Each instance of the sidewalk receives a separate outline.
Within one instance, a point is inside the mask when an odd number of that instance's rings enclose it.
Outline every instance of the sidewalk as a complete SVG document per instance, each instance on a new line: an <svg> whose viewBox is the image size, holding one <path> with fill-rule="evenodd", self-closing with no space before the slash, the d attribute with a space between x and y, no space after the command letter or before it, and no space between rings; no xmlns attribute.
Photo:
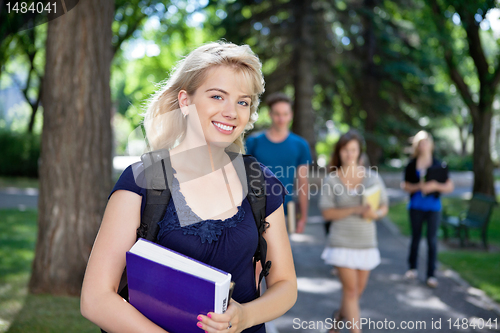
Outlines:
<svg viewBox="0 0 500 333"><path fill-rule="evenodd" d="M407 268L407 256L409 244L409 238L401 235L396 227L388 219L377 222L378 243L382 259L382 263L372 271L366 290L360 301L361 317L372 322L372 327L364 326L362 332L398 332L409 331L398 327L406 322L415 326L412 331L417 332L500 332L500 306L486 297L482 291L471 287L454 272L449 270L445 271L438 268L439 287L435 290L425 286L426 245L423 239L420 247L419 268L419 279L415 281L407 281L402 278ZM311 198L310 219L304 234L295 234L290 236L298 282L299 295L295 306L284 315L272 322L280 333L295 332L326 332L325 319L331 317L333 310L338 309L341 297L341 285L337 277L330 275L331 267L324 264L320 257L326 241L324 229L317 205L317 198ZM463 317L470 322L481 323L480 317L486 322L491 319L493 326L491 330L486 328L478 329L452 326L458 318L462 324ZM441 320L441 329L432 328L432 323ZM390 321L394 321L395 329L388 327ZM388 321L384 328L384 320ZM374 327L378 323L379 329ZM341 332L349 332L345 329Z"/></svg>
<svg viewBox="0 0 500 333"><path fill-rule="evenodd" d="M407 281L402 278L407 268L406 259L409 240L397 233L390 221L377 222L379 247L383 262L372 272L366 289L360 303L361 317L373 322L394 321L396 329L370 329L365 326L362 332L398 332L409 331L397 328L403 321L410 322L423 321L427 327L413 328L414 332L500 332L500 308L483 296L482 292L469 286L450 271L438 271L439 288L429 289L424 283L425 247L421 247L419 281ZM298 281L299 296L295 306L283 316L273 322L280 333L295 332L328 332L325 328L321 329L321 322L330 317L333 311L339 307L341 295L341 285L338 278L330 275L330 267L325 265L320 257L325 241L322 223L312 223L307 226L305 234L300 235L296 234L291 236L291 241ZM497 320L497 330L464 329L448 328L450 319L452 324L459 318L467 318L470 322L475 318ZM431 328L431 322L441 319L441 330Z"/></svg>

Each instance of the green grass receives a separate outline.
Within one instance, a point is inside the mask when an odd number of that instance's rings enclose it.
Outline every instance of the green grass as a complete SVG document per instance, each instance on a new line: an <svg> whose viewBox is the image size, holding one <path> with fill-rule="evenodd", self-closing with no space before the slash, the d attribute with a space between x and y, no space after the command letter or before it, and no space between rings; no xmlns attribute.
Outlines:
<svg viewBox="0 0 500 333"><path fill-rule="evenodd" d="M36 211L32 210L28 210L23 212L12 209L7 210L0 210L0 319L2 320L0 324L0 332L4 332L7 328L9 323L14 319L16 315L22 308L27 292L26 285L28 281L33 257L34 248L36 237Z"/></svg>
<svg viewBox="0 0 500 333"><path fill-rule="evenodd" d="M488 240L494 251L489 253L481 250L480 233L478 230L471 230L469 235L471 241L479 245L472 249L451 249L439 252L438 257L440 262L456 271L473 286L482 290L495 301L500 302L500 265L500 253L498 249L500 246L500 208L498 205L493 211L488 228ZM398 203L390 207L388 216L399 229L403 235L410 236L411 232L407 208L407 203ZM461 212L467 209L467 201L453 198L443 198L442 203L450 215L457 215Z"/></svg>
<svg viewBox="0 0 500 333"><path fill-rule="evenodd" d="M34 253L37 229L37 210L20 211L15 209L2 209L0 213L0 332L49 332L53 333L64 332L98 332L98 328L80 315L78 297L56 297L48 295L28 295L27 286L29 280Z"/></svg>
<svg viewBox="0 0 500 333"><path fill-rule="evenodd" d="M6 177L2 176L1 178L0 176L0 188L10 187L27 188L37 188L39 187L39 183L38 179L34 178L18 177Z"/></svg>
<svg viewBox="0 0 500 333"><path fill-rule="evenodd" d="M500 302L500 273L500 253L471 252L466 250L452 251L440 252L438 256L440 261L442 263L456 271L466 280L472 285L486 292L491 298L497 302Z"/></svg>
<svg viewBox="0 0 500 333"><path fill-rule="evenodd" d="M408 212L407 207L407 203L406 202L402 203L395 204L390 206L388 214L389 219L398 227L400 231L403 235L408 236L411 234Z"/></svg>
<svg viewBox="0 0 500 333"><path fill-rule="evenodd" d="M392 222L397 225L403 235L410 236L411 232L407 208L407 203L398 203L390 207L388 215ZM500 248L500 206L497 205L494 209L488 227L488 237L489 243ZM442 198L442 206L445 207L449 215L456 216L467 209L467 200L464 200L456 198ZM470 240L477 243L480 241L480 230L471 229L470 232Z"/></svg>
<svg viewBox="0 0 500 333"><path fill-rule="evenodd" d="M29 295L26 299L25 303L8 332L9 333L38 332L36 333L58 333L69 332L96 333L100 331L96 326L81 316L79 309L79 297L56 297L49 295Z"/></svg>

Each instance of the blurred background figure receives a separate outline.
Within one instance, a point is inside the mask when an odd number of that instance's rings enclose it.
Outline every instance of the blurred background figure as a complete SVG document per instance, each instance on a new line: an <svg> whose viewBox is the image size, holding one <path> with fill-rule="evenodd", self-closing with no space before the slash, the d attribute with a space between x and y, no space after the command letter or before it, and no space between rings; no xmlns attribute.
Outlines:
<svg viewBox="0 0 500 333"><path fill-rule="evenodd" d="M360 156L359 163L359 164L367 169L369 169L370 166L369 159L368 155L364 152L362 152ZM324 222L325 234L327 238L329 235L330 230L330 226L332 222L332 220L325 220ZM338 269L334 266L329 273L333 276L337 276L338 274Z"/></svg>
<svg viewBox="0 0 500 333"><path fill-rule="evenodd" d="M359 165L363 166L367 169L369 169L370 165L369 159L368 155L364 152L362 152L359 161ZM328 238L330 226L332 222L331 220L327 220L325 221L324 222L325 234ZM336 269L333 269L332 271L332 275L336 275Z"/></svg>
<svg viewBox="0 0 500 333"><path fill-rule="evenodd" d="M454 188L453 182L449 179L447 166L433 156L434 145L431 135L425 131L420 131L414 137L412 141L413 157L405 168L404 177L403 189L410 194L410 200L408 206L412 235L409 255L408 259L409 269L405 274L406 279L415 279L418 275L417 267L418 251L422 232L423 224L427 221L427 242L428 248L427 271L426 281L427 285L434 288L438 286L438 281L435 276L435 271L437 252L437 232L439 227L441 206L440 194L452 192Z"/></svg>
<svg viewBox="0 0 500 333"><path fill-rule="evenodd" d="M272 122L270 128L267 130L249 137L246 142L247 152L255 157L262 163L271 169L276 176L290 193L286 195L285 202L285 213L289 222L289 232L293 233L295 228L295 204L293 200L292 194L295 178L298 181L296 191L298 197L300 217L296 224L296 233L302 233L306 225L309 205L309 192L308 167L312 161L310 150L307 141L289 130L290 124L293 118L292 103L291 99L284 93L275 93L268 96L266 103L269 107L269 114Z"/></svg>
<svg viewBox="0 0 500 333"><path fill-rule="evenodd" d="M333 318L338 321L343 319L353 322L359 321L360 314L359 300L365 288L371 270L375 268L380 262L380 254L377 247L376 226L374 221L386 215L388 211L388 199L384 183L375 171L367 169L360 164L361 151L363 146L363 138L355 131L351 130L340 137L334 149L329 169L330 173L325 177L319 205L325 220L332 220L327 245L322 254L325 263L336 266L342 287L342 299L340 309L334 312ZM375 187L380 191L378 208L374 209L364 203L364 191ZM360 333L359 329L353 328L351 332ZM335 326L330 333L339 331Z"/></svg>

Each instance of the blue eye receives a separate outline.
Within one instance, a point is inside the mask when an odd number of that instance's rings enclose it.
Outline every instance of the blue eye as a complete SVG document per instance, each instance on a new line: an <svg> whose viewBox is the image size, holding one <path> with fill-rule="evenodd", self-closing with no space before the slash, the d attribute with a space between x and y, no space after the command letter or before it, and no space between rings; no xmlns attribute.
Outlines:
<svg viewBox="0 0 500 333"><path fill-rule="evenodd" d="M220 100L223 98L219 95L215 95L211 97L218 100Z"/></svg>
<svg viewBox="0 0 500 333"><path fill-rule="evenodd" d="M245 101L241 101L239 102L237 103L243 106L249 106L249 104Z"/></svg>

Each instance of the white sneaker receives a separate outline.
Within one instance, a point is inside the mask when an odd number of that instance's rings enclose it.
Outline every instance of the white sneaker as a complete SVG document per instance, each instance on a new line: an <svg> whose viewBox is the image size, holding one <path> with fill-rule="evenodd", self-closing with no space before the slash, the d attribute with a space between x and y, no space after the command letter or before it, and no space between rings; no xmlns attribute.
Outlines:
<svg viewBox="0 0 500 333"><path fill-rule="evenodd" d="M406 278L404 279L412 280L416 279L418 276L418 271L415 269L411 269L407 271L404 276Z"/></svg>
<svg viewBox="0 0 500 333"><path fill-rule="evenodd" d="M436 288L438 285L438 280L434 277L429 277L427 280L427 285L432 288Z"/></svg>

